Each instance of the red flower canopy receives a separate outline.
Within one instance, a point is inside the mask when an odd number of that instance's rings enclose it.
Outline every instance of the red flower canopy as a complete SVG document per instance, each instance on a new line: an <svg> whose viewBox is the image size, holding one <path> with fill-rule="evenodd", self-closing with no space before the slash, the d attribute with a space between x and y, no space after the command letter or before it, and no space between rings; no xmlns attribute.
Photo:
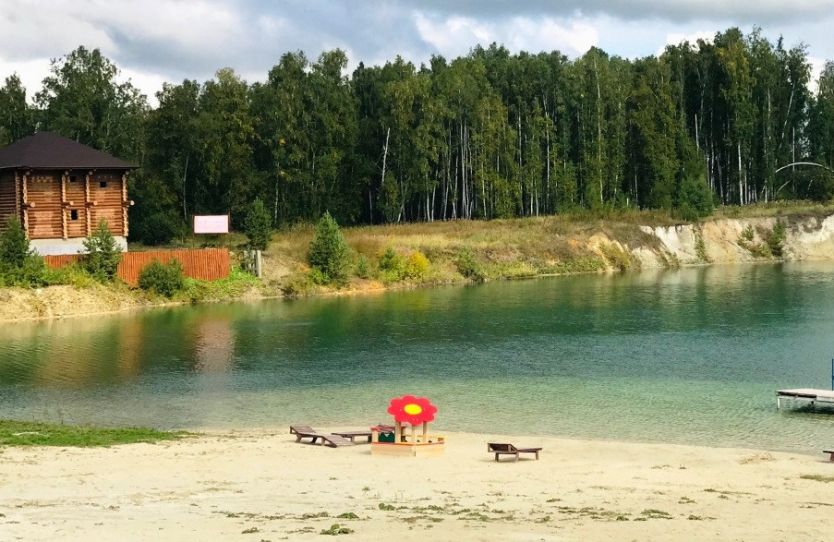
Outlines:
<svg viewBox="0 0 834 542"><path fill-rule="evenodd" d="M408 423L413 426L433 421L437 408L426 398L408 395L401 398L392 399L387 410L394 417L397 422L404 423Z"/></svg>

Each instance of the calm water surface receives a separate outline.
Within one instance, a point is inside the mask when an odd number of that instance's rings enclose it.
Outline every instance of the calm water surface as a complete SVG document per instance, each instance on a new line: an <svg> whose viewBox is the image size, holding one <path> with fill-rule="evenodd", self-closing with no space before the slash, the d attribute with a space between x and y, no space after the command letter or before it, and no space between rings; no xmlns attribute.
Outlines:
<svg viewBox="0 0 834 542"><path fill-rule="evenodd" d="M834 350L834 265L796 264L782 266L743 266L551 279L390 293L380 296L198 307L42 323L7 325L0 329L0 417L118 425L133 424L172 428L275 426L299 420L313 424L366 424L385 420L388 398L401 393L426 394L439 406L438 429L491 433L534 434L812 451L834 443L834 415L776 412L774 390L780 387L831 387L830 359Z"/></svg>

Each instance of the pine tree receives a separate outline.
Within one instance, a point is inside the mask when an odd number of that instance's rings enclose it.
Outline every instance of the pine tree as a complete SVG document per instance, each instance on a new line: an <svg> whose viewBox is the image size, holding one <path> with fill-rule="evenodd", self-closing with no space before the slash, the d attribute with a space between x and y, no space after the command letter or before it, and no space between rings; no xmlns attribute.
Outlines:
<svg viewBox="0 0 834 542"><path fill-rule="evenodd" d="M27 258L31 255L31 251L29 242L19 220L15 217L10 217L7 222L5 230L0 236L0 265L7 269L18 269L23 267Z"/></svg>
<svg viewBox="0 0 834 542"><path fill-rule="evenodd" d="M0 236L0 284L30 287L45 285L45 268L43 259L32 251L28 240L19 220L15 217L10 217L4 230Z"/></svg>
<svg viewBox="0 0 834 542"><path fill-rule="evenodd" d="M256 198L248 210L244 225L244 231L248 238L250 247L255 250L266 250L270 240L272 231L272 222L269 214L260 198Z"/></svg>
<svg viewBox="0 0 834 542"><path fill-rule="evenodd" d="M101 281L112 281L116 276L118 266L122 256L121 251L105 220L101 220L95 231L87 238L83 242L85 252L83 258L83 266L92 276Z"/></svg>
<svg viewBox="0 0 834 542"><path fill-rule="evenodd" d="M329 213L325 212L316 227L316 234L309 248L308 261L313 268L322 273L327 282L341 283L347 279L350 263L350 250L340 230L339 226Z"/></svg>

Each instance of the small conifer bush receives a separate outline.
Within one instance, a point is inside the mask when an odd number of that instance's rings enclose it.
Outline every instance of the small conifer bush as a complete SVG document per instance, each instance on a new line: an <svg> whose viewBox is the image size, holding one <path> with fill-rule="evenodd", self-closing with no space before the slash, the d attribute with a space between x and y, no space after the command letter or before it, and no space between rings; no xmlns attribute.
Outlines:
<svg viewBox="0 0 834 542"><path fill-rule="evenodd" d="M19 220L15 216L8 220L6 230L0 235L0 285L27 287L36 287L45 285L47 281L47 274L43 259L34 252L30 247L29 241Z"/></svg>
<svg viewBox="0 0 834 542"><path fill-rule="evenodd" d="M245 218L244 227L244 232L248 238L250 247L254 250L266 250L270 240L272 232L272 219L265 207L261 199L257 198L251 205Z"/></svg>
<svg viewBox="0 0 834 542"><path fill-rule="evenodd" d="M341 283L346 281L351 266L350 249L342 234L338 224L329 213L325 212L317 224L315 236L309 247L308 261L312 268L320 272L326 283Z"/></svg>
<svg viewBox="0 0 834 542"><path fill-rule="evenodd" d="M100 281L107 282L115 279L117 271L122 255L121 249L112 234L105 220L101 220L91 235L83 241L84 253L82 260L83 268L95 278Z"/></svg>

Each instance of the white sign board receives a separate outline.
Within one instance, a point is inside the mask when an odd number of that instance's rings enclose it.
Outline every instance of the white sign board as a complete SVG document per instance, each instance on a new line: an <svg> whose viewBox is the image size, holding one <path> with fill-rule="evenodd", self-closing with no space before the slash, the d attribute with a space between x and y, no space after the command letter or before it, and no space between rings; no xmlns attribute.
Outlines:
<svg viewBox="0 0 834 542"><path fill-rule="evenodd" d="M193 226L195 234L225 234L229 233L229 215L205 215L201 216L195 215L193 218Z"/></svg>

